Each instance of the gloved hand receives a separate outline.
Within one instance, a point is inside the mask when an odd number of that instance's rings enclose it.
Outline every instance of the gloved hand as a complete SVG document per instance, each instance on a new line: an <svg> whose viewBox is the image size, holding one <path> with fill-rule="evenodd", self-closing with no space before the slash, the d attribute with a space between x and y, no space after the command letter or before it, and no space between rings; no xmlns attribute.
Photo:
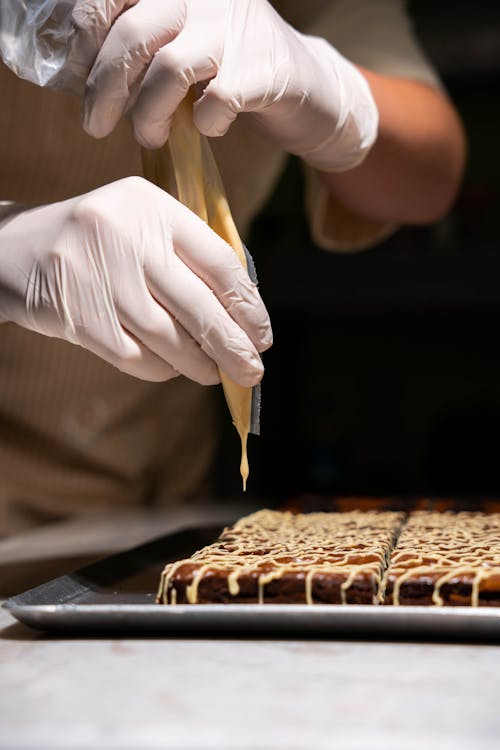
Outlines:
<svg viewBox="0 0 500 750"><path fill-rule="evenodd" d="M25 211L0 223L0 321L11 321L34 331L81 345L127 373L146 380L162 381L181 373L202 384L218 383L217 365L239 384L250 387L260 380L263 370L258 352L271 346L272 336L268 315L256 288L241 265L234 251L192 212L162 190L139 177L129 177L70 200Z"/></svg>
<svg viewBox="0 0 500 750"><path fill-rule="evenodd" d="M191 84L209 81L195 106L194 119L200 131L209 136L222 136L239 113L251 113L246 117L255 127L285 150L301 156L314 167L327 171L346 170L360 163L375 141L378 123L377 109L366 80L357 69L324 40L301 34L287 24L266 0L128 0L77 0L73 14L77 29L69 60L72 70L82 76L96 58L86 84L84 128L94 137L103 137L111 132L124 112L130 113L137 139L146 147L160 147L168 137L170 119Z"/></svg>

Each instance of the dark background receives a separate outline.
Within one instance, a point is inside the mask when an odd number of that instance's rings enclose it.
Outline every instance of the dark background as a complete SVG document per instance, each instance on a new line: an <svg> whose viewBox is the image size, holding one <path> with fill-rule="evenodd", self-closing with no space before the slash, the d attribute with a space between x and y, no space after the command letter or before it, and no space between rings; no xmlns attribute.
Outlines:
<svg viewBox="0 0 500 750"><path fill-rule="evenodd" d="M445 219L430 228L406 228L374 250L351 256L330 254L313 246L304 221L301 174L299 164L292 159L265 212L256 220L248 244L256 260L262 293L271 313L276 344L265 356L266 373L263 385L262 437L250 439L250 493L269 503L304 492L338 494L500 495L500 7L497 2L453 3L418 0L411 7L417 31L462 116L468 136L469 160L464 183L455 207ZM238 440L221 397L219 407L221 438L216 474L217 493L234 496L240 492Z"/></svg>

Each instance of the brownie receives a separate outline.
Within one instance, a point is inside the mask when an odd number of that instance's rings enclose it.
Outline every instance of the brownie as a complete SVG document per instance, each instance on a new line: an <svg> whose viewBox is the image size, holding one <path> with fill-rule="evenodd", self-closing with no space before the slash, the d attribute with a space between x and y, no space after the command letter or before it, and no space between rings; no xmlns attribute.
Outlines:
<svg viewBox="0 0 500 750"><path fill-rule="evenodd" d="M416 511L411 514L400 535L384 577L386 604L401 605L493 606L500 606L500 513L489 514L470 512L434 512Z"/></svg>
<svg viewBox="0 0 500 750"><path fill-rule="evenodd" d="M381 599L381 582L404 517L402 513L373 511L367 512L295 514L291 512L263 510L238 520L235 525L224 530L216 542L196 552L189 558L168 564L162 574L157 601L164 604L187 603L282 603L375 604Z"/></svg>

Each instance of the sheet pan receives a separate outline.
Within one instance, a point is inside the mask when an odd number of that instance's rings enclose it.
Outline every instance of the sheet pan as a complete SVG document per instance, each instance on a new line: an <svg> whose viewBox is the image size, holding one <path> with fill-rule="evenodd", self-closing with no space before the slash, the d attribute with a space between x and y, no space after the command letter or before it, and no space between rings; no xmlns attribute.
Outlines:
<svg viewBox="0 0 500 750"><path fill-rule="evenodd" d="M32 627L55 634L112 635L174 635L215 636L330 637L404 638L419 639L435 638L447 640L500 640L500 608L363 606L357 605L192 605L160 606L155 603L155 596L161 570L166 562L188 556L198 548L213 541L221 530L220 526L186 529L157 539L128 551L111 556L71 574L63 576L9 599L4 605L16 619Z"/></svg>

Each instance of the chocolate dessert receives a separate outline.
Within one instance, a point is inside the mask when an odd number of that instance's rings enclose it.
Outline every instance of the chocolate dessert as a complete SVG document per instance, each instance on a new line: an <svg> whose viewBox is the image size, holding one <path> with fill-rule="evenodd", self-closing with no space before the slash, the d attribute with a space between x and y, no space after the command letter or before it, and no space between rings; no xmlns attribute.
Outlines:
<svg viewBox="0 0 500 750"><path fill-rule="evenodd" d="M367 512L295 514L288 512L262 510L239 520L235 525L225 530L216 542L196 552L189 558L168 564L162 574L157 601L166 604L187 603L191 604L224 603L374 604L380 601L382 594L381 583L396 539L404 519L404 514L395 512Z"/></svg>
<svg viewBox="0 0 500 750"><path fill-rule="evenodd" d="M384 576L385 590L385 603L397 605L496 606L500 606L500 513L450 512L436 512L414 511L404 525Z"/></svg>

